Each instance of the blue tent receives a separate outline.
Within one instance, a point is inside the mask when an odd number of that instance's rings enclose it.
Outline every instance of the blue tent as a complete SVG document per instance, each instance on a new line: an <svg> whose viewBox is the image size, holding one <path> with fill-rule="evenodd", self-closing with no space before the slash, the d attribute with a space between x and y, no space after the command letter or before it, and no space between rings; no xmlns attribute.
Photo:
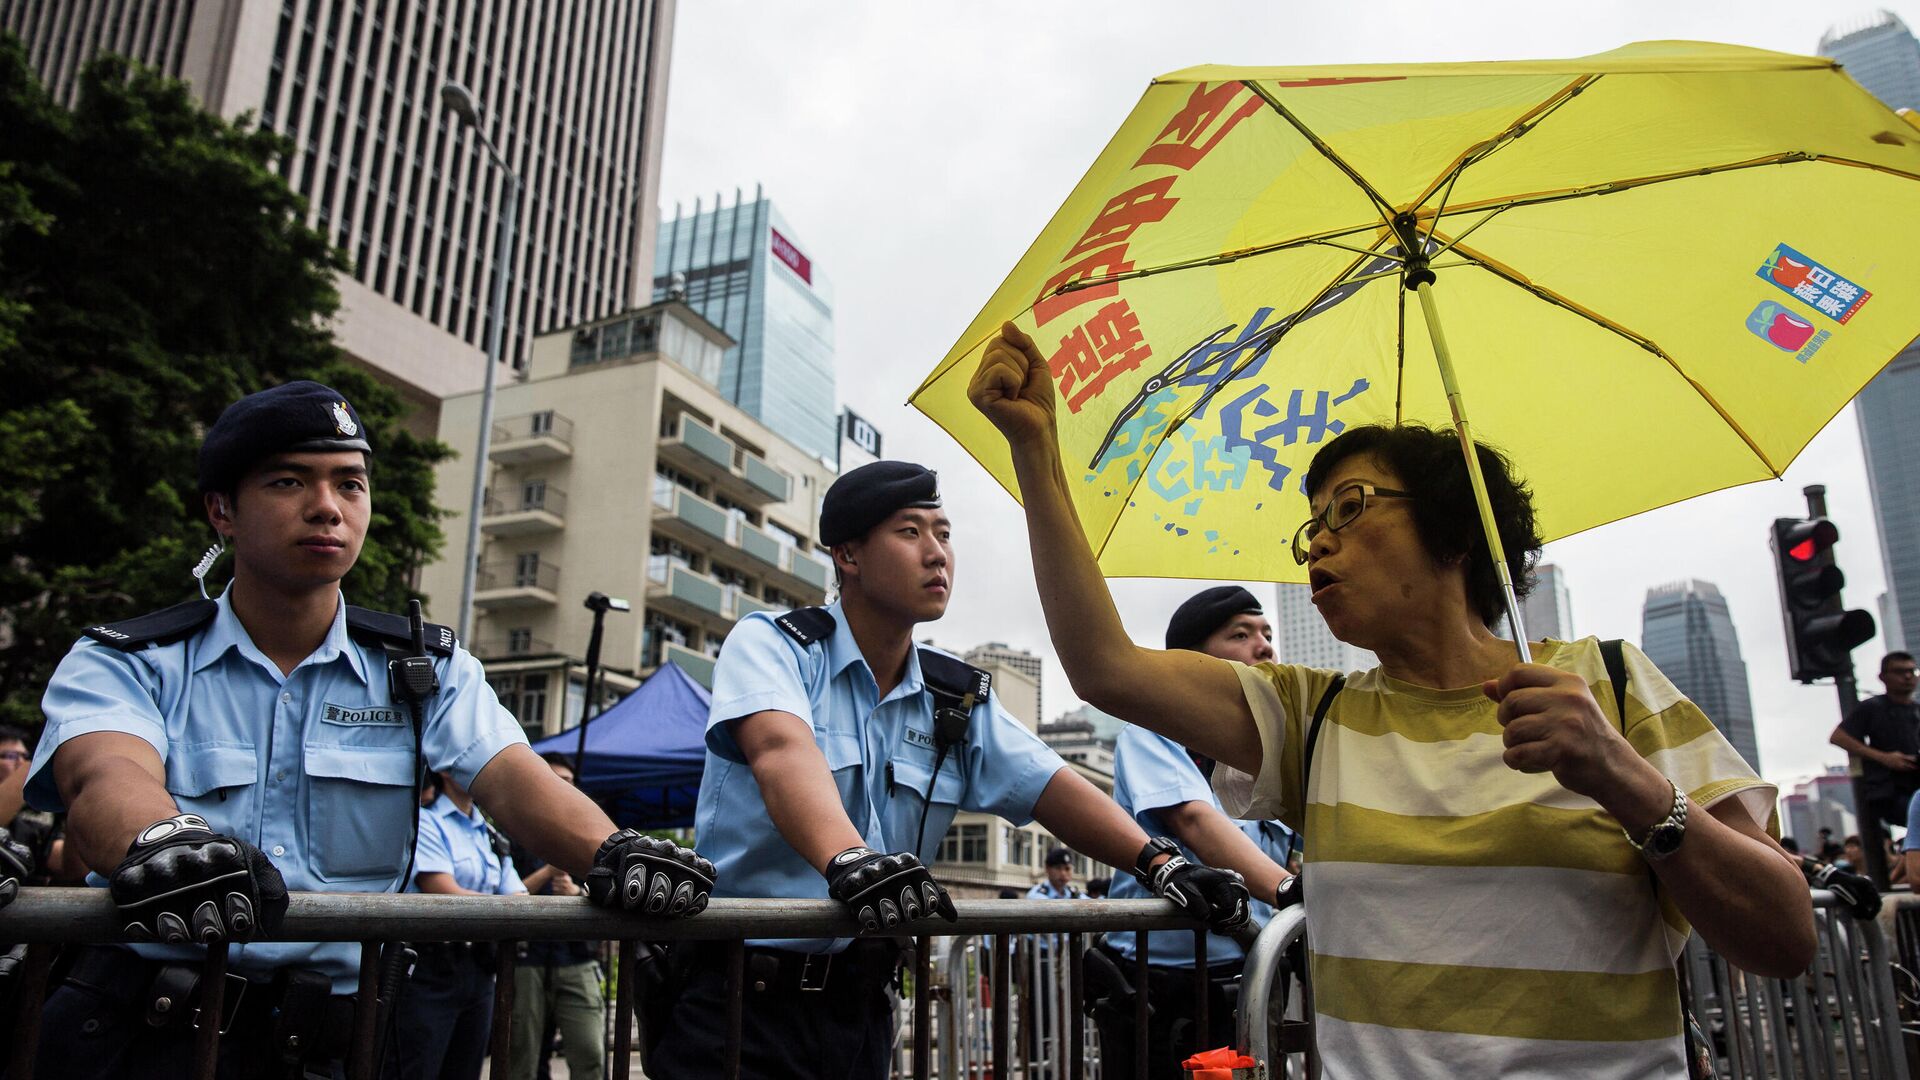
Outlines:
<svg viewBox="0 0 1920 1080"><path fill-rule="evenodd" d="M704 735L710 708L711 693L670 662L622 700L593 718L588 728L584 769L579 778L581 789L603 806L618 826L644 829L691 828L705 757ZM533 743L536 753L559 753L571 760L578 746L578 730L573 728Z"/></svg>

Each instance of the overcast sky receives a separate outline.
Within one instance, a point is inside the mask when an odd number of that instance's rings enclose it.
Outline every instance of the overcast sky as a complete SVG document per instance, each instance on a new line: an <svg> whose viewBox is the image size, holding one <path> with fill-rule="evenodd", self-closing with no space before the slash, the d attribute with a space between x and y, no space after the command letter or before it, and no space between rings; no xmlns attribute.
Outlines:
<svg viewBox="0 0 1920 1080"><path fill-rule="evenodd" d="M967 325L1078 180L1155 75L1201 63L1273 65L1580 56L1647 39L1706 39L1811 55L1835 18L1862 24L1871 8L1765 0L1741 2L1423 3L1378 0L1362 5L1120 1L1067 4L681 0L675 28L661 198L665 207L761 184L798 235L791 238L834 283L839 400L880 427L888 454L938 468L956 527L956 594L948 615L928 632L952 649L996 639L1045 653L1048 719L1076 703L1046 639L1017 505L937 427L903 402ZM1825 741L1837 717L1834 689L1790 682L1766 530L1773 517L1802 513L1804 484L1826 484L1851 606L1873 609L1884 582L1853 409L1839 415L1780 480L1717 493L1549 545L1545 559L1565 567L1578 633L1640 641L1640 611L1648 587L1692 576L1715 583L1727 595L1749 671L1763 774L1784 787L1845 759ZM1198 587L1190 582L1116 581L1116 597L1135 640L1158 646L1171 607ZM1878 639L1857 651L1865 694L1877 692Z"/></svg>

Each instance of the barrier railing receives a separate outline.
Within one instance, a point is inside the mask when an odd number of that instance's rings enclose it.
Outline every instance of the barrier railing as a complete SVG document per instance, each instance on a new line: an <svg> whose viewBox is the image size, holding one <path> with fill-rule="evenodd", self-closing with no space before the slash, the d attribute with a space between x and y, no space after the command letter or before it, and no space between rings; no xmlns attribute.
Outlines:
<svg viewBox="0 0 1920 1080"><path fill-rule="evenodd" d="M1084 957L1093 934L1137 933L1136 956L1146 956L1149 930L1187 930L1204 959L1205 934L1164 901L962 901L946 936L916 936L899 1016L898 1076L974 1080L1020 1076L1037 1080L1126 1079L1103 1067L1098 1039L1086 1021L1088 993ZM612 1077L628 1076L634 1049L637 942L728 941L729 1031L721 1076L739 1076L745 938L854 936L854 923L829 901L717 900L696 920L662 921L594 908L577 898L334 894L294 894L277 940L362 942L350 1076L372 1079L378 949L386 941L470 940L502 942L491 1043L492 1076L505 1077L511 1049L513 941L598 940L617 942ZM1878 923L1850 918L1828 892L1815 891L1817 961L1796 979L1765 979L1734 969L1694 940L1685 965L1688 1002L1712 1043L1720 1076L1734 1080L1910 1080L1909 1045L1920 1044L1920 1018L1902 1026L1895 976L1907 987L1910 1013L1920 1012L1920 899L1898 897L1899 965ZM29 945L15 998L20 1002L8 1047L8 1076L32 1076L40 1006L56 946L121 941L119 922L103 889L27 889L0 914L0 941ZM1275 917L1247 949L1236 1019L1236 1047L1261 1063L1261 1077L1318 1077L1309 1029L1282 1024L1279 1007L1287 995L1287 953L1304 933L1305 913L1295 907ZM1131 964L1135 1076L1147 1076L1148 970ZM220 1017L227 953L216 949L203 969L201 1013ZM195 1075L211 1077L221 1032L212 1023L197 1030ZM1195 1031L1208 1031L1207 969L1203 961L1194 972ZM1288 1016L1311 1017L1311 986L1301 979L1303 994L1286 1002Z"/></svg>

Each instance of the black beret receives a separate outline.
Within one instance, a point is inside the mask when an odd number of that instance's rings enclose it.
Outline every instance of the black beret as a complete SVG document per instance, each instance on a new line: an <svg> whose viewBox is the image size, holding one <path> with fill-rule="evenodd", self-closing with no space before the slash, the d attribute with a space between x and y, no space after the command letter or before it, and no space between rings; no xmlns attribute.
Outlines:
<svg viewBox="0 0 1920 1080"><path fill-rule="evenodd" d="M275 453L310 451L371 451L366 432L353 406L338 391L313 381L297 380L249 395L229 405L203 439L198 458L198 483L201 493L230 491L247 470L264 458Z"/></svg>
<svg viewBox="0 0 1920 1080"><path fill-rule="evenodd" d="M1165 644L1167 649L1196 649L1216 630L1234 616L1245 613L1259 614L1263 609L1256 597L1243 587L1235 585L1209 588L1194 595L1176 609L1167 627Z"/></svg>
<svg viewBox="0 0 1920 1080"><path fill-rule="evenodd" d="M820 541L828 547L859 538L899 510L906 508L938 508L941 504L936 474L916 464L898 461L877 461L845 473L832 484L824 496L820 522Z"/></svg>
<svg viewBox="0 0 1920 1080"><path fill-rule="evenodd" d="M1054 847L1047 853L1044 865L1049 866L1072 865L1072 854L1066 847Z"/></svg>

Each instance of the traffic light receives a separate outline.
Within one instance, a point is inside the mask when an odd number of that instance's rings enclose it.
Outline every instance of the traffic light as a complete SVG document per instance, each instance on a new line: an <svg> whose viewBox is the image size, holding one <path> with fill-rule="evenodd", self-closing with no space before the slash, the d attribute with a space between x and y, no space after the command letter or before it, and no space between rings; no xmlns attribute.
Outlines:
<svg viewBox="0 0 1920 1080"><path fill-rule="evenodd" d="M1846 580L1831 552L1839 537L1837 526L1823 516L1805 519L1781 518L1772 523L1772 538L1786 628L1791 675L1802 683L1852 674L1851 650L1875 635L1875 623L1868 611L1845 609L1840 594Z"/></svg>

